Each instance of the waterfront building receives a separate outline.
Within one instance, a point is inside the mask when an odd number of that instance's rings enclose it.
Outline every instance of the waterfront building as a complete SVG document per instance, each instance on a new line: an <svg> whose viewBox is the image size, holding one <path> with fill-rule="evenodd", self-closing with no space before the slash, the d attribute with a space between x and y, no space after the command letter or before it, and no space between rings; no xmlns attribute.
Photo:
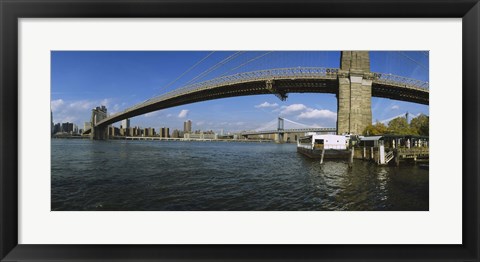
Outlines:
<svg viewBox="0 0 480 262"><path fill-rule="evenodd" d="M215 134L200 132L199 133L195 132L196 133L186 133L184 134L184 138L189 139L217 139L217 138L216 134Z"/></svg>
<svg viewBox="0 0 480 262"><path fill-rule="evenodd" d="M141 136L141 131L139 127L137 126L135 126L132 130L132 136Z"/></svg>
<svg viewBox="0 0 480 262"><path fill-rule="evenodd" d="M62 132L62 127L61 123L58 123L54 125L54 134L57 133Z"/></svg>
<svg viewBox="0 0 480 262"><path fill-rule="evenodd" d="M169 128L167 127L164 127L160 128L160 136L163 138L168 138L170 137Z"/></svg>
<svg viewBox="0 0 480 262"><path fill-rule="evenodd" d="M84 122L84 126L83 130L86 130L91 129L91 122Z"/></svg>
<svg viewBox="0 0 480 262"><path fill-rule="evenodd" d="M128 118L121 121L121 128L125 128L126 129L130 128L130 119Z"/></svg>
<svg viewBox="0 0 480 262"><path fill-rule="evenodd" d="M172 133L172 137L175 138L180 138L181 136L180 135L180 131L177 129L175 129Z"/></svg>
<svg viewBox="0 0 480 262"><path fill-rule="evenodd" d="M192 130L192 121L190 120L188 120L184 122L184 133L190 133Z"/></svg>
<svg viewBox="0 0 480 262"><path fill-rule="evenodd" d="M74 129L74 125L73 123L65 122L67 123L62 123L62 132L69 133L73 133Z"/></svg>

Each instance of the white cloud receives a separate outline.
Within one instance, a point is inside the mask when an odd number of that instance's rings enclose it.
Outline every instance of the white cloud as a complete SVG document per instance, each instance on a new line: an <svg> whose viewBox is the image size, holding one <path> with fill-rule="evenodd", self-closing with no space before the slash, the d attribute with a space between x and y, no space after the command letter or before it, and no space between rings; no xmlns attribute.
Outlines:
<svg viewBox="0 0 480 262"><path fill-rule="evenodd" d="M184 118L188 116L188 114L189 110L183 109L183 111L182 109L178 115L178 118Z"/></svg>
<svg viewBox="0 0 480 262"><path fill-rule="evenodd" d="M398 105L393 105L391 108L392 110L396 110L400 108Z"/></svg>
<svg viewBox="0 0 480 262"><path fill-rule="evenodd" d="M96 107L97 106L103 105L107 106L106 105L101 103L97 103L93 101L83 100L78 100L80 101L75 101L68 104L68 105L70 108L86 110L90 110ZM108 107L107 108L108 110Z"/></svg>
<svg viewBox="0 0 480 262"><path fill-rule="evenodd" d="M108 108L109 108L111 104L109 103L111 103L111 99L107 98L106 98L102 100L101 99L100 105L103 105L107 107Z"/></svg>
<svg viewBox="0 0 480 262"><path fill-rule="evenodd" d="M265 102L261 104L255 106L255 108L269 108L278 107L278 104L276 103L271 103Z"/></svg>
<svg viewBox="0 0 480 262"><path fill-rule="evenodd" d="M51 100L51 106L53 117L55 123L60 123L71 122L76 124L83 127L83 123L89 121L91 116L91 110L97 106L105 105L107 107L109 115L118 110L121 107L117 105L111 105L112 99L107 98L102 100L87 100L65 101L63 99Z"/></svg>
<svg viewBox="0 0 480 262"><path fill-rule="evenodd" d="M337 115L336 113L329 110L321 109L323 110L309 108L304 112L300 113L297 118L302 119L316 119L325 118L332 119L336 119Z"/></svg>
<svg viewBox="0 0 480 262"><path fill-rule="evenodd" d="M51 101L51 108L52 112L56 112L57 110L63 106L64 102L62 99L59 99Z"/></svg>
<svg viewBox="0 0 480 262"><path fill-rule="evenodd" d="M200 121L196 123L197 126L201 126L205 124L205 121Z"/></svg>
<svg viewBox="0 0 480 262"><path fill-rule="evenodd" d="M112 106L111 110L109 110L110 112L110 114L115 114L120 111L120 105L118 104L116 104Z"/></svg>
<svg viewBox="0 0 480 262"><path fill-rule="evenodd" d="M305 110L308 108L305 105L301 104L293 104L291 105L281 107L284 109L280 112L282 115L286 115L299 111Z"/></svg>
<svg viewBox="0 0 480 262"><path fill-rule="evenodd" d="M144 117L155 117L159 115L160 113L160 111L155 111L151 112L144 114Z"/></svg>

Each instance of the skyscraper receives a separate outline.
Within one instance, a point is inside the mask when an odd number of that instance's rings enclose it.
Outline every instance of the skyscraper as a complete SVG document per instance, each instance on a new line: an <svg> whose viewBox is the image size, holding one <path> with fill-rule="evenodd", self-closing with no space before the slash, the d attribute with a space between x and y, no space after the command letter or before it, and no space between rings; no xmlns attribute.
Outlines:
<svg viewBox="0 0 480 262"><path fill-rule="evenodd" d="M58 123L54 125L54 131L53 133L55 134L59 132L62 132L62 127L61 123Z"/></svg>
<svg viewBox="0 0 480 262"><path fill-rule="evenodd" d="M192 125L192 121L190 120L188 120L184 122L184 133L190 133L192 129L191 130Z"/></svg>
<svg viewBox="0 0 480 262"><path fill-rule="evenodd" d="M73 123L65 122L67 123L62 123L62 132L71 133L73 133L74 129L74 125Z"/></svg>
<svg viewBox="0 0 480 262"><path fill-rule="evenodd" d="M180 136L180 131L176 129L175 129L172 134L172 137L175 138L179 138Z"/></svg>
<svg viewBox="0 0 480 262"><path fill-rule="evenodd" d="M161 128L160 129L160 136L164 138L169 138L170 136L169 132L169 128L167 127L163 127Z"/></svg>
<svg viewBox="0 0 480 262"><path fill-rule="evenodd" d="M128 118L121 121L121 128L126 129L130 128L130 119Z"/></svg>

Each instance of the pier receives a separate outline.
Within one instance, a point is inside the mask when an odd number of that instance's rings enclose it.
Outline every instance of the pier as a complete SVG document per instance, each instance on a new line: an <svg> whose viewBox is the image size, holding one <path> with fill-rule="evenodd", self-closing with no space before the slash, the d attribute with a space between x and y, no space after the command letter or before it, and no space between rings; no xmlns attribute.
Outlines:
<svg viewBox="0 0 480 262"><path fill-rule="evenodd" d="M401 161L407 161L415 163L418 161L428 161L429 157L428 137L407 135L403 136L397 135L387 135L383 136L363 137L358 144L352 147L354 158L357 159L372 161L380 165L387 165L393 163L397 166L399 166Z"/></svg>

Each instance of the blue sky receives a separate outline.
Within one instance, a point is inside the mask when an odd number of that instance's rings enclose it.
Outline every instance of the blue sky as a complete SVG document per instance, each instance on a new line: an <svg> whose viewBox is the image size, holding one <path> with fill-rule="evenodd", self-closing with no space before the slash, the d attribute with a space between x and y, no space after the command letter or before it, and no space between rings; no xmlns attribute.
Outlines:
<svg viewBox="0 0 480 262"><path fill-rule="evenodd" d="M338 68L340 63L340 52L332 51L323 52L319 51L250 51L244 52L228 51L51 51L51 105L54 122L73 122L83 129L83 123L89 120L92 108L102 105L107 106L109 113L117 112L156 96L183 86L192 81L196 82L211 79L219 76L263 69L304 66ZM258 95L220 99L179 106L142 115L131 119L131 126L152 127L157 129L164 126L174 129L183 129L183 122L188 119L192 120L194 129L231 132L267 128L277 117L281 116L293 121L310 126L335 127L337 102L334 94L289 94L287 101L280 101L275 95ZM428 73L429 63L428 52L401 51L401 52L371 51L371 71L387 73L428 81ZM421 113L428 115L428 106L412 103L380 98L372 98L372 106L373 120L384 120L408 112L414 115Z"/></svg>

